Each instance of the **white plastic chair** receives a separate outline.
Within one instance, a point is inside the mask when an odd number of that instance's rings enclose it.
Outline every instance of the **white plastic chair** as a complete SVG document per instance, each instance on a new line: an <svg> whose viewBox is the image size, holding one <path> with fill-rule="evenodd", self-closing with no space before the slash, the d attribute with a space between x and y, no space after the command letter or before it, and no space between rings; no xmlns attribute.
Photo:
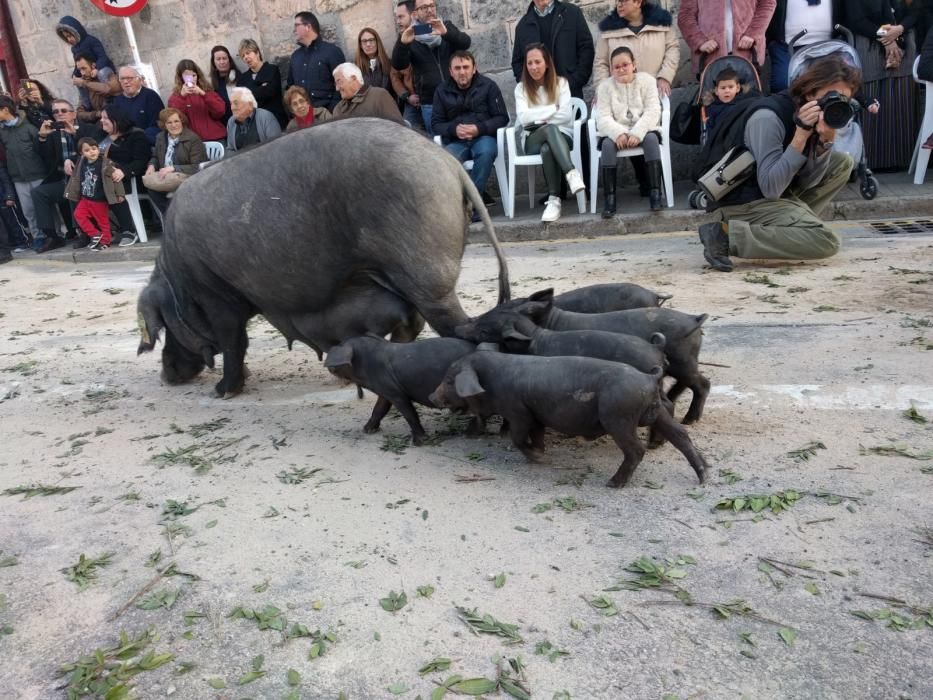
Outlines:
<svg viewBox="0 0 933 700"><path fill-rule="evenodd" d="M661 117L661 159L664 187L669 208L674 206L674 200L672 170L670 147L670 99L664 95L661 99L662 112ZM597 208L598 178L600 167L599 163L601 154L596 133L597 106L595 104L588 124L588 131L590 147L590 211L595 215ZM641 146L617 151L617 157L627 158L644 154L644 149Z"/></svg>
<svg viewBox="0 0 933 700"><path fill-rule="evenodd" d="M923 149L921 146L933 131L933 82L923 80L918 77L917 71L920 58L915 59L913 67L913 78L919 84L923 84L925 91L925 103L923 119L916 141L911 163L908 172L914 172L914 185L922 185L929 164L931 149Z"/></svg>
<svg viewBox="0 0 933 700"><path fill-rule="evenodd" d="M204 143L209 161L213 162L222 159L225 154L225 147L223 143L215 141L208 141Z"/></svg>
<svg viewBox="0 0 933 700"><path fill-rule="evenodd" d="M505 163L504 132L510 127L500 127L497 131L496 139L497 141L497 154L494 163L494 169L500 194L504 210L507 205L507 187L505 167ZM464 169L468 172L472 170L474 164L474 160L469 160L462 163ZM443 147L442 139L440 135L436 135L432 138L436 144Z"/></svg>
<svg viewBox="0 0 933 700"><path fill-rule="evenodd" d="M125 193L125 198L129 207L132 219L140 241L147 242L148 238L140 205L140 199L149 199L147 194L138 192L136 177L129 177L130 185L129 191Z"/></svg>
<svg viewBox="0 0 933 700"><path fill-rule="evenodd" d="M520 123L506 129L505 136L508 157L507 162L508 180L507 178L508 204L505 213L510 218L514 218L515 209L516 175L516 166L527 166L533 168L543 163L540 155L518 155L518 142L522 128ZM587 117L588 110L584 101L578 98L572 98L571 102L573 115L573 135L571 151L571 160L575 168L582 174L582 157L581 148L582 126ZM535 173L532 169L528 174L529 209L535 209ZM577 195L578 210L582 215L586 210L586 199L585 190L581 190Z"/></svg>

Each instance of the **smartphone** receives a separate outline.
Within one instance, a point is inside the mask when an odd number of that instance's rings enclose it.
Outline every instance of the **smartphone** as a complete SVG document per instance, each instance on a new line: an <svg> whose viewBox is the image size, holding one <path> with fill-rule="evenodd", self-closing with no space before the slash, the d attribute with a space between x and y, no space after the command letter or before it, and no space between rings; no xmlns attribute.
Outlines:
<svg viewBox="0 0 933 700"><path fill-rule="evenodd" d="M53 125L53 128L60 130L66 128L66 124L64 122L60 121L55 121Z"/></svg>
<svg viewBox="0 0 933 700"><path fill-rule="evenodd" d="M192 87L195 83L195 77L193 76L184 76L184 82L188 87Z"/></svg>
<svg viewBox="0 0 933 700"><path fill-rule="evenodd" d="M24 79L20 81L21 88L27 91L31 90L33 87L33 82L27 79Z"/></svg>
<svg viewBox="0 0 933 700"><path fill-rule="evenodd" d="M428 24L417 24L413 26L415 35L423 35L430 34L433 30L432 25Z"/></svg>

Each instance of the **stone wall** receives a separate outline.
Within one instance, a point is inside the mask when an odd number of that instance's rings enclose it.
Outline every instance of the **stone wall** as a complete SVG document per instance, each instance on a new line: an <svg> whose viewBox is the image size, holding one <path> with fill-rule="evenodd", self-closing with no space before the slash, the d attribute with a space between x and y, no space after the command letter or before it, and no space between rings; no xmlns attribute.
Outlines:
<svg viewBox="0 0 933 700"><path fill-rule="evenodd" d="M390 52L395 40L392 0L151 0L141 12L131 18L142 60L152 65L159 91L165 99L171 90L175 65L183 58L193 59L207 71L211 46L225 44L234 54L241 39L251 37L258 42L267 60L284 65L295 46L292 33L294 13L311 9L319 18L324 38L340 45L351 61L355 53L356 37L363 26L377 30ZM71 49L55 35L54 29L61 15L77 16L89 32L101 39L116 64L130 63L132 58L122 19L105 15L85 0L18 0L10 5L16 32L29 74L49 86L55 94L75 100L78 91L70 84ZM514 82L510 67L514 26L530 5L530 0L437 0L439 17L452 21L471 35L473 48L481 71L497 80L512 111ZM576 0L587 18L594 38L599 34L596 25L615 5L614 0ZM686 45L682 46L681 69L675 84L691 81ZM678 176L687 172L683 157L674 157ZM674 11L680 0L662 0L661 5ZM676 146L681 156L690 154ZM674 102L682 97L677 89Z"/></svg>

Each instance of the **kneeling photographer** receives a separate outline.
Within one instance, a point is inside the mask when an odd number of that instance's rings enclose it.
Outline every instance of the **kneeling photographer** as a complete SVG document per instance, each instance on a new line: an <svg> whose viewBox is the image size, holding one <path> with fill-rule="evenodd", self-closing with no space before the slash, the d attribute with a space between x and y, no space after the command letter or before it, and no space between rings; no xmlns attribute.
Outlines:
<svg viewBox="0 0 933 700"><path fill-rule="evenodd" d="M838 252L841 240L818 216L847 182L853 166L852 156L832 151L835 130L846 125L854 116L857 105L852 99L860 87L861 73L836 55L813 60L792 83L790 90L758 100L743 113L742 121L733 125L732 134L738 143L728 144L729 134L717 129L710 137L705 155L715 159L708 166L722 165L721 155L732 145L737 153L746 149L754 159L747 178L736 178L737 186L726 192L709 191L712 203L709 209L719 209L721 222L700 225L699 233L707 262L716 270L728 272L734 268L730 256L760 259L814 259L830 257Z"/></svg>

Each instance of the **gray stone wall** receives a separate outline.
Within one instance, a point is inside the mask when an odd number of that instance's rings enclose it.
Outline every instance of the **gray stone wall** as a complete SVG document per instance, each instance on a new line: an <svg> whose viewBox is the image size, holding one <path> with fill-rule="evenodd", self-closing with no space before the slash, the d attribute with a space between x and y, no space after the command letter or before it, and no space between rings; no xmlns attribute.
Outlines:
<svg viewBox="0 0 933 700"><path fill-rule="evenodd" d="M356 37L361 29L368 26L379 32L389 52L395 40L392 0L151 0L145 8L131 19L142 60L152 65L160 92L165 99L171 91L175 66L183 58L193 59L207 71L211 46L225 44L234 54L241 39L249 37L257 40L267 60L284 65L294 47L292 27L294 13L310 9L319 17L324 38L341 46L351 61L355 53ZM54 29L61 15L75 15L91 33L101 39L116 65L133 61L122 19L104 15L86 0L19 0L11 4L15 29L29 74L49 86L55 94L75 100L78 91L70 84L71 49L55 35ZM440 17L453 22L471 35L473 48L481 71L497 80L512 110L514 82L510 67L514 26L530 5L530 0L436 0ZM614 0L575 0L584 12L594 37L598 35L596 24L615 6ZM682 46L682 67L675 84L691 82L686 46ZM685 157L690 154L676 146L677 177L686 174ZM661 0L660 5L675 10L680 0ZM682 98L678 89L674 101Z"/></svg>

